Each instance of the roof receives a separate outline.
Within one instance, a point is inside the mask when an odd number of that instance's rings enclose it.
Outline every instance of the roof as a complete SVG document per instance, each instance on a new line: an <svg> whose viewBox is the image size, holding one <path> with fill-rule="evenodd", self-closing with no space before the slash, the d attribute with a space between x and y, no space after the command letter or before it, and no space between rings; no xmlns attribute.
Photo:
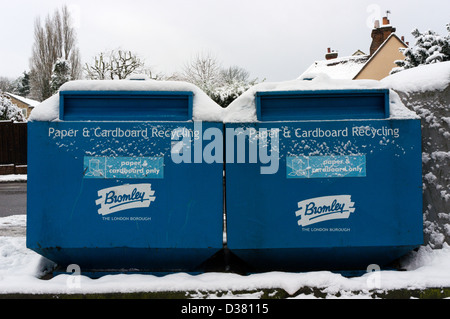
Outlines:
<svg viewBox="0 0 450 319"><path fill-rule="evenodd" d="M391 40L394 37L398 39L406 48L407 46L395 33L391 33L389 36L372 55L361 55L362 51L356 51L354 55L345 57L328 60L315 61L299 78L301 78L310 73L324 73L333 79L354 79L385 46L387 42Z"/></svg>
<svg viewBox="0 0 450 319"><path fill-rule="evenodd" d="M369 55L358 55L354 56L350 56L344 57L328 60L315 61L300 77L310 73L323 73L327 74L330 78L335 79L353 79L360 71L364 66L369 59Z"/></svg>
<svg viewBox="0 0 450 319"><path fill-rule="evenodd" d="M34 107L41 103L41 102L30 99L17 95L10 93L6 92L4 93L11 97L26 104L30 107Z"/></svg>

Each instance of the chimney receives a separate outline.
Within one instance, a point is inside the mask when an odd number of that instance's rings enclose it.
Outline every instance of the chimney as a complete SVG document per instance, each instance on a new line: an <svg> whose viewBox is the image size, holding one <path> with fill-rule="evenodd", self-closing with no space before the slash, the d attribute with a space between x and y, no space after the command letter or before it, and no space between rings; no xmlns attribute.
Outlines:
<svg viewBox="0 0 450 319"><path fill-rule="evenodd" d="M389 36L396 31L396 28L394 28L390 25L390 21L387 17L383 17L383 23L382 27L377 19L375 22L374 28L371 33L372 41L370 48L370 55L373 55Z"/></svg>
<svg viewBox="0 0 450 319"><path fill-rule="evenodd" d="M332 51L331 52L331 48L327 48L327 54L325 56L326 60L329 60L334 59L338 57L338 52Z"/></svg>

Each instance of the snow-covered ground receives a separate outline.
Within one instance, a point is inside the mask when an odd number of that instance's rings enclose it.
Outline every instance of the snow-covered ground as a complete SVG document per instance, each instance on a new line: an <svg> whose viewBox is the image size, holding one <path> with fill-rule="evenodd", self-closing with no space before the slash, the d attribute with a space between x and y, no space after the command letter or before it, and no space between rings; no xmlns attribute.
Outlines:
<svg viewBox="0 0 450 319"><path fill-rule="evenodd" d="M24 233L7 231L17 228L25 228L26 222L25 214L0 218L0 294L18 293L35 294L114 293L186 291L199 292L190 297L218 297L218 291L222 298L259 298L262 294L261 289L282 289L296 298L314 298L314 295L294 294L302 287L318 288L330 298L371 298L374 292L402 289L420 289L450 287L450 246L446 245L441 249L432 249L424 247L404 258L402 265L407 271L370 271L361 276L349 278L329 271L322 271L299 273L273 272L254 274L245 276L229 273L207 273L196 275L184 273L176 273L163 276L156 276L145 274L127 274L107 275L97 279L92 279L82 275L60 274L49 280L39 279L44 270L52 267L52 263L27 248ZM235 296L231 291L242 291Z"/></svg>
<svg viewBox="0 0 450 319"><path fill-rule="evenodd" d="M22 182L27 181L27 175L25 174L13 174L9 175L0 175L0 183L3 182Z"/></svg>

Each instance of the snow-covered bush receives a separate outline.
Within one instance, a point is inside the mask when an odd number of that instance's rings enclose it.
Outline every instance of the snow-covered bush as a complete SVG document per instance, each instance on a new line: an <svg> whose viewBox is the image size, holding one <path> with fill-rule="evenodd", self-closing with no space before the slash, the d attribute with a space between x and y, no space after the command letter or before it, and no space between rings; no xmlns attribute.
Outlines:
<svg viewBox="0 0 450 319"><path fill-rule="evenodd" d="M254 83L237 82L232 83L226 83L223 85L215 88L210 92L209 96L218 104L223 107L226 107L243 93L249 89Z"/></svg>
<svg viewBox="0 0 450 319"><path fill-rule="evenodd" d="M207 94L212 99L218 104L224 108L228 106L232 102L249 88L257 83L258 79L250 80L248 71L241 67L235 66L224 68L213 54L209 52L199 53L186 64L182 73L177 76L176 79L192 83L197 86Z"/></svg>
<svg viewBox="0 0 450 319"><path fill-rule="evenodd" d="M25 118L21 110L17 105L13 104L9 98L0 92L0 120L11 120L17 122L24 122Z"/></svg>
<svg viewBox="0 0 450 319"><path fill-rule="evenodd" d="M404 55L406 59L395 61L397 67L392 70L391 73L392 74L421 65L431 64L446 61L450 61L450 22L447 26L448 36L439 36L436 32L429 30L423 33L416 29L412 31L412 35L416 38L416 42L414 46L400 49Z"/></svg>

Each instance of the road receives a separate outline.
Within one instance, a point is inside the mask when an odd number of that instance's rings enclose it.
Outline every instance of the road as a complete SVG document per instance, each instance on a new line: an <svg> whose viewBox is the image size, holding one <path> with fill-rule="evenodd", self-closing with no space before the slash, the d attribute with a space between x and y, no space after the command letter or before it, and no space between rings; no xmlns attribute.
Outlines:
<svg viewBox="0 0 450 319"><path fill-rule="evenodd" d="M4 217L14 215L26 214L27 196L27 183L23 182L19 183L0 183L0 217Z"/></svg>

